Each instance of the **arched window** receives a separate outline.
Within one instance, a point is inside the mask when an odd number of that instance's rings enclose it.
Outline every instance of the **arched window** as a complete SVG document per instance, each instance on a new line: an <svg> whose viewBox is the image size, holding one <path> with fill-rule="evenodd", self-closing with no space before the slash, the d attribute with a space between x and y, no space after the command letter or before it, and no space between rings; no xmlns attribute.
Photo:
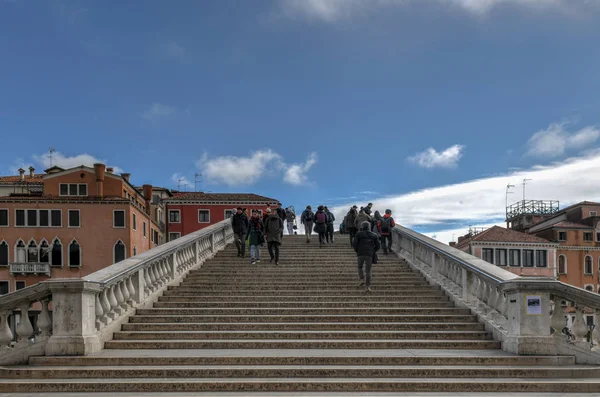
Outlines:
<svg viewBox="0 0 600 397"><path fill-rule="evenodd" d="M567 274L567 260L565 255L560 255L558 259L558 274Z"/></svg>
<svg viewBox="0 0 600 397"><path fill-rule="evenodd" d="M121 240L120 240L115 244L114 249L114 263L118 263L126 258L125 247L125 246Z"/></svg>
<svg viewBox="0 0 600 397"><path fill-rule="evenodd" d="M9 260L9 248L8 244L4 241L0 242L0 266L8 266Z"/></svg>
<svg viewBox="0 0 600 397"><path fill-rule="evenodd" d="M35 263L39 262L39 249L35 241L31 240L27 248L27 262L31 263Z"/></svg>
<svg viewBox="0 0 600 397"><path fill-rule="evenodd" d="M16 245L15 252L16 263L26 263L27 257L27 250L25 245L23 241L19 240Z"/></svg>
<svg viewBox="0 0 600 397"><path fill-rule="evenodd" d="M51 262L52 266L57 266L62 267L63 263L63 260L62 245L60 241L61 240L55 239L52 245L51 258Z"/></svg>
<svg viewBox="0 0 600 397"><path fill-rule="evenodd" d="M42 263L49 263L50 258L49 257L50 252L50 248L47 242L48 241L43 240L40 244L39 251L39 262Z"/></svg>
<svg viewBox="0 0 600 397"><path fill-rule="evenodd" d="M585 285L585 290L592 292L594 292L594 287L591 285Z"/></svg>
<svg viewBox="0 0 600 397"><path fill-rule="evenodd" d="M69 266L72 267L80 267L81 265L81 248L77 241L75 239L69 246Z"/></svg>
<svg viewBox="0 0 600 397"><path fill-rule="evenodd" d="M593 266L592 257L588 255L585 257L584 264L584 274L588 275L592 275L593 273Z"/></svg>

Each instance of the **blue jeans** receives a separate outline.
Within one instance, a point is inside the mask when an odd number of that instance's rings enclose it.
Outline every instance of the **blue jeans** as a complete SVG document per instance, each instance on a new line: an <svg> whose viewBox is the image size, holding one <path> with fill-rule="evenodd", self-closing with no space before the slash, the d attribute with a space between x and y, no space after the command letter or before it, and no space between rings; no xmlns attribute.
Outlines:
<svg viewBox="0 0 600 397"><path fill-rule="evenodd" d="M250 246L251 254L251 259L255 260L259 260L260 258L260 246L258 245L252 245Z"/></svg>

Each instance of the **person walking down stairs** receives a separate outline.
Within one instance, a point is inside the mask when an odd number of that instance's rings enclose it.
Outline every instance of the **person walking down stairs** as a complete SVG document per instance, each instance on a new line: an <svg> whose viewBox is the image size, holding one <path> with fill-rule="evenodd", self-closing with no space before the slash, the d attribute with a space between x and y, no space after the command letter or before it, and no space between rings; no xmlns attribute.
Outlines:
<svg viewBox="0 0 600 397"><path fill-rule="evenodd" d="M296 219L296 215L294 213L290 208L286 208L285 210L286 220L286 226L288 231L288 235L294 235L294 220Z"/></svg>
<svg viewBox="0 0 600 397"><path fill-rule="evenodd" d="M335 218L334 214L330 212L327 206L325 206L324 209L327 216L327 220L326 239L327 243L334 243L334 226Z"/></svg>
<svg viewBox="0 0 600 397"><path fill-rule="evenodd" d="M268 250L271 258L270 262L275 261L275 265L279 265L280 250L280 246L283 239L283 235L284 227L282 218L276 213L271 213L269 209L267 211L269 214L266 219L264 226L264 230L266 241L267 239Z"/></svg>
<svg viewBox="0 0 600 397"><path fill-rule="evenodd" d="M234 239L236 247L238 252L237 257L244 257L246 244L245 243L248 230L248 220L247 216L243 212L243 208L237 207L237 213L231 218L233 233L234 231Z"/></svg>
<svg viewBox="0 0 600 397"><path fill-rule="evenodd" d="M319 237L319 244L321 249L325 243L326 237L325 237L327 229L327 215L322 205L320 205L315 215L315 232L317 232Z"/></svg>
<svg viewBox="0 0 600 397"><path fill-rule="evenodd" d="M314 214L310 205L308 205L301 215L301 223L304 225L306 238L306 243L310 243L312 231L313 231L314 219Z"/></svg>
<svg viewBox="0 0 600 397"><path fill-rule="evenodd" d="M253 265L260 262L260 247L264 242L264 230L263 223L261 219L257 210L252 210L252 216L250 219L249 226L248 241L250 246L251 264Z"/></svg>
<svg viewBox="0 0 600 397"><path fill-rule="evenodd" d="M353 247L357 255L358 273L360 281L359 283L359 287L364 285L366 292L371 292L371 274L374 254L380 249L380 243L376 234L370 231L371 223L365 220L361 225L361 230L356 235L353 243Z"/></svg>

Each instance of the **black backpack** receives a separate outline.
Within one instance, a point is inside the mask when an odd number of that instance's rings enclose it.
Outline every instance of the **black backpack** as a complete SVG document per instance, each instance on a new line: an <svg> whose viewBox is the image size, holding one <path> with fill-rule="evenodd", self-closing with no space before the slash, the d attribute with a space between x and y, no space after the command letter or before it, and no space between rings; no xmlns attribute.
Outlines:
<svg viewBox="0 0 600 397"><path fill-rule="evenodd" d="M391 229L391 217L386 217L388 218L382 218L380 222L381 222L381 232L385 233L389 233Z"/></svg>
<svg viewBox="0 0 600 397"><path fill-rule="evenodd" d="M304 214L304 220L305 222L309 222L313 221L313 213L310 211L305 211Z"/></svg>

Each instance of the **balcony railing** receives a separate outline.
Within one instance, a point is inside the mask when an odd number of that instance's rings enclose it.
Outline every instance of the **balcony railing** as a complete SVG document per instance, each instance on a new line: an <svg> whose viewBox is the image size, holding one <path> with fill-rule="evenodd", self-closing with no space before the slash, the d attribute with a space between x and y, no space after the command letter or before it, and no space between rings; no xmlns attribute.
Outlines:
<svg viewBox="0 0 600 397"><path fill-rule="evenodd" d="M11 275L38 275L43 274L49 277L51 276L51 268L49 263L9 263L9 270Z"/></svg>

